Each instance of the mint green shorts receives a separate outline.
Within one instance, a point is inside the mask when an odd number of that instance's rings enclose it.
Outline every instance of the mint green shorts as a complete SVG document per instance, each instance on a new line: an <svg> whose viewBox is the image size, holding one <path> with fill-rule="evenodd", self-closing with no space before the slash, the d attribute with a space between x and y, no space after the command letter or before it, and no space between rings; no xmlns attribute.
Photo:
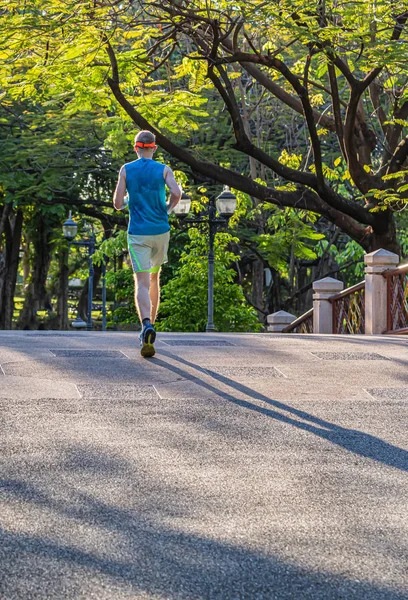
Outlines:
<svg viewBox="0 0 408 600"><path fill-rule="evenodd" d="M170 232L156 235L134 235L128 234L128 248L134 272L146 272L155 273L159 272L161 265L167 262L167 255L170 236Z"/></svg>

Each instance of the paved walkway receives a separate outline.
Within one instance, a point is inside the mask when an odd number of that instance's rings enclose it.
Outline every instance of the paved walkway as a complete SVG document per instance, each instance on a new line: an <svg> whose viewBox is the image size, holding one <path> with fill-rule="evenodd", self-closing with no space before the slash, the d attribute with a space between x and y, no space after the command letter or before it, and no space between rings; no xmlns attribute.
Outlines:
<svg viewBox="0 0 408 600"><path fill-rule="evenodd" d="M149 361L140 357L135 333L94 333L0 332L0 600L150 599L273 600L408 599L408 338L286 335L161 334L157 357Z"/></svg>

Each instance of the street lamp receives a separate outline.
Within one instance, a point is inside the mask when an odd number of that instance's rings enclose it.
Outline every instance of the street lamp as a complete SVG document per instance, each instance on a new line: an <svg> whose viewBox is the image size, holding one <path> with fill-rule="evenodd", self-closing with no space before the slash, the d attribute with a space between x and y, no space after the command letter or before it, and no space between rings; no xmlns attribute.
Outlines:
<svg viewBox="0 0 408 600"><path fill-rule="evenodd" d="M187 216L190 211L191 204L191 200L190 196L183 191L182 195L178 203L174 209L174 211L177 217L183 219Z"/></svg>
<svg viewBox="0 0 408 600"><path fill-rule="evenodd" d="M63 234L65 239L69 242L71 242L75 237L77 233L78 227L77 223L72 219L72 212L70 209L68 218L63 224Z"/></svg>
<svg viewBox="0 0 408 600"><path fill-rule="evenodd" d="M223 191L216 200L216 207L218 212L221 217L227 220L233 215L236 209L237 204L237 200L235 195L231 192L228 186L225 186Z"/></svg>
<svg viewBox="0 0 408 600"><path fill-rule="evenodd" d="M88 288L87 324L86 325L87 330L92 330L92 311L93 289L93 284L94 270L92 258L95 250L96 243L93 225L91 225L90 235L88 240L77 241L73 241L77 233L78 227L77 223L72 218L71 210L69 213L69 217L63 224L63 234L69 245L83 246L88 248L89 265ZM102 326L102 330L106 332L106 291L105 268L104 265L102 275L103 279L102 300L102 313L103 319ZM78 326L78 324L72 326Z"/></svg>
<svg viewBox="0 0 408 600"><path fill-rule="evenodd" d="M209 229L208 271L208 312L206 328L206 332L216 331L213 320L214 306L214 245L215 235L219 227L227 225L229 218L235 213L237 200L236 197L230 190L228 186L225 186L223 192L215 199L210 197L207 211L203 216L196 218L186 218L190 210L191 198L184 192L174 210L177 217L181 218L184 223L207 224ZM217 218L217 210L220 216Z"/></svg>

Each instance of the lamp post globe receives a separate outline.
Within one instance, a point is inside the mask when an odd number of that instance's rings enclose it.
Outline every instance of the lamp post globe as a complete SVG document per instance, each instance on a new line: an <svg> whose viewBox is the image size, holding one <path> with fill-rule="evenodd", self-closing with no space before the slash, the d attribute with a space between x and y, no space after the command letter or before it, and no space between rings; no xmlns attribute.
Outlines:
<svg viewBox="0 0 408 600"><path fill-rule="evenodd" d="M216 204L218 213L222 218L229 219L234 213L236 209L237 203L237 199L235 195L230 190L228 186L224 186L224 190L218 197L216 200Z"/></svg>
<svg viewBox="0 0 408 600"><path fill-rule="evenodd" d="M63 229L63 237L69 241L72 241L75 237L77 233L78 227L77 223L72 219L72 211L69 211L69 215L67 220L64 222L62 227Z"/></svg>
<svg viewBox="0 0 408 600"><path fill-rule="evenodd" d="M177 217L183 219L187 216L190 211L191 203L191 198L188 194L183 191L182 195L177 205L175 206L174 211Z"/></svg>

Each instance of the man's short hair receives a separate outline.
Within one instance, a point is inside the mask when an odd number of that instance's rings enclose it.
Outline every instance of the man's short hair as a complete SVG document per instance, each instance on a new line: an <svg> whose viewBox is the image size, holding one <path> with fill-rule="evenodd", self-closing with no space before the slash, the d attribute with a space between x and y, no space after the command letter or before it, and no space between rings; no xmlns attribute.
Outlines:
<svg viewBox="0 0 408 600"><path fill-rule="evenodd" d="M137 143L148 145L151 147L151 145L156 143L156 140L155 135L151 132L147 130L142 130L136 135L135 140L135 145L139 144Z"/></svg>

